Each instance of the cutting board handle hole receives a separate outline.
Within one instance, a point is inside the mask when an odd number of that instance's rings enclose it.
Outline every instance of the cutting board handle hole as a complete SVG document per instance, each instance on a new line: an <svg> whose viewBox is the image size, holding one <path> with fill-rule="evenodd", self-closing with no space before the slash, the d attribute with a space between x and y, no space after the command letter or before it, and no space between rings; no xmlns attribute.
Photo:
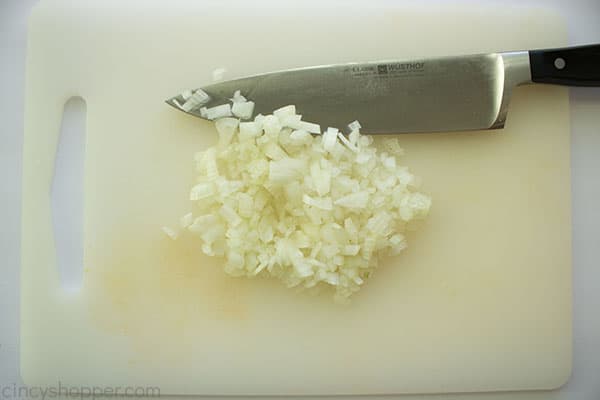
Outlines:
<svg viewBox="0 0 600 400"><path fill-rule="evenodd" d="M78 292L81 288L83 280L83 205L84 197L83 192L86 131L86 103L82 97L71 97L66 102L64 106L59 139L56 154L53 179L51 189L51 207L56 258L56 263L62 287L66 292Z"/></svg>

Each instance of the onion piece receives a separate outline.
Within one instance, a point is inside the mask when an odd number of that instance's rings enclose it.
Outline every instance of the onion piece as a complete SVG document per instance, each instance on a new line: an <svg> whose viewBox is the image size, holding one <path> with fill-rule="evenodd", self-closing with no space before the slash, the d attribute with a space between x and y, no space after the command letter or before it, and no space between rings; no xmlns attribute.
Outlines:
<svg viewBox="0 0 600 400"><path fill-rule="evenodd" d="M210 100L210 96L205 92L201 89L197 89L192 95L185 100L184 104L179 107L186 112L189 112L195 109L204 104Z"/></svg>
<svg viewBox="0 0 600 400"><path fill-rule="evenodd" d="M302 145L310 143L312 140L310 133L304 130L300 129L296 130L294 130L290 135L290 141L295 145Z"/></svg>
<svg viewBox="0 0 600 400"><path fill-rule="evenodd" d="M355 131L359 131L361 128L362 127L359 121L357 120L356 120L348 124L348 129L350 132Z"/></svg>
<svg viewBox="0 0 600 400"><path fill-rule="evenodd" d="M182 228L186 228L192 224L194 220L193 214L191 212L186 214L180 218L180 227Z"/></svg>
<svg viewBox="0 0 600 400"><path fill-rule="evenodd" d="M358 153L359 150L354 143L353 145L340 131L337 136L339 140L350 150L355 153Z"/></svg>
<svg viewBox="0 0 600 400"><path fill-rule="evenodd" d="M329 151L333 150L333 149L337 142L338 130L335 128L329 127L323 135L323 141L322 139L323 147L325 150Z"/></svg>
<svg viewBox="0 0 600 400"><path fill-rule="evenodd" d="M321 129L319 124L303 121L302 120L297 129L305 130L306 131L313 134L321 134Z"/></svg>
<svg viewBox="0 0 600 400"><path fill-rule="evenodd" d="M203 199L211 196L215 194L214 187L212 183L199 183L192 188L190 192L190 200L195 201Z"/></svg>
<svg viewBox="0 0 600 400"><path fill-rule="evenodd" d="M161 229L170 239L175 240L178 238L179 234L178 232L173 229L166 226L163 226Z"/></svg>
<svg viewBox="0 0 600 400"><path fill-rule="evenodd" d="M305 164L303 160L288 158L269 162L269 181L278 184L283 184L299 177L304 170Z"/></svg>
<svg viewBox="0 0 600 400"><path fill-rule="evenodd" d="M251 119L254 109L255 103L251 101L234 101L231 110L234 115L239 118L244 119Z"/></svg>
<svg viewBox="0 0 600 400"><path fill-rule="evenodd" d="M235 91L233 97L230 99L232 103L240 103L247 102L247 99L242 95L240 90L236 90L238 91Z"/></svg>
<svg viewBox="0 0 600 400"><path fill-rule="evenodd" d="M301 115L297 115L293 114L295 115L287 115L280 118L279 119L283 127L288 127L296 130L301 129L302 126Z"/></svg>
<svg viewBox="0 0 600 400"><path fill-rule="evenodd" d="M365 191L360 192L354 193L338 198L335 202L336 205L348 208L366 208L369 197L369 194Z"/></svg>
<svg viewBox="0 0 600 400"><path fill-rule="evenodd" d="M232 118L221 118L216 121L215 124L216 129L219 135L219 146L225 146L232 142L233 136L234 136L239 125L239 120Z"/></svg>
<svg viewBox="0 0 600 400"><path fill-rule="evenodd" d="M181 98L182 97L184 101L187 101L193 94L192 90L186 89L188 90L184 90L181 94Z"/></svg>
<svg viewBox="0 0 600 400"><path fill-rule="evenodd" d="M387 151L393 155L400 156L404 155L404 149L401 147L397 138L385 138L382 140L383 148Z"/></svg>
<svg viewBox="0 0 600 400"><path fill-rule="evenodd" d="M205 109L206 117L207 119L212 120L220 118L232 116L231 108L231 104L223 104L221 105Z"/></svg>
<svg viewBox="0 0 600 400"><path fill-rule="evenodd" d="M200 107L200 114L214 119L219 138L217 145L196 154L195 159L198 178L190 191L193 212L182 216L178 226L199 241L197 248L207 255L225 257L224 271L231 276L260 276L278 278L287 287L315 288L324 287L332 289L336 302L347 302L351 295L360 289L378 266L379 253L400 254L408 244L404 233L408 222L426 217L431 205L431 197L416 191L418 180L406 167L400 166L396 156L403 154L398 139L381 138L384 152L378 151L371 137L361 135L359 122L349 124L350 133L347 137L334 127L327 128L321 137L310 135L322 132L319 125L304 121L293 106L285 106L268 115L256 115L253 120L240 122L241 115L249 119L251 114L238 112L251 104L237 90L230 103L210 108ZM179 231L168 228L162 230L170 237L177 238Z"/></svg>
<svg viewBox="0 0 600 400"><path fill-rule="evenodd" d="M226 69L221 67L216 69L212 72L212 78L214 82L223 80Z"/></svg>
<svg viewBox="0 0 600 400"><path fill-rule="evenodd" d="M313 198L306 194L304 194L303 197L303 202L308 205L311 206L318 208L322 210L332 210L333 207L332 204L331 198L327 197L323 198Z"/></svg>
<svg viewBox="0 0 600 400"><path fill-rule="evenodd" d="M241 122L239 125L239 139L240 141L258 137L263 132L259 126L256 122Z"/></svg>
<svg viewBox="0 0 600 400"><path fill-rule="evenodd" d="M283 118L290 116L296 115L296 107L293 105L289 105L280 108L274 111L273 110L273 115L279 119L281 122Z"/></svg>

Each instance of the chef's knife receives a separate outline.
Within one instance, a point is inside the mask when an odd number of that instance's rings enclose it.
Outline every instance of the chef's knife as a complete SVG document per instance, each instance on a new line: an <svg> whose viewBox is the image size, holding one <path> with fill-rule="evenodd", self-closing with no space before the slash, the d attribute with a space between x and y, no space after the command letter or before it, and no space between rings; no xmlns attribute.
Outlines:
<svg viewBox="0 0 600 400"><path fill-rule="evenodd" d="M254 114L267 114L282 106L294 104L304 120L318 123L323 127L342 127L354 120L359 120L365 133L403 133L494 129L504 127L511 93L517 85L532 83L545 83L574 86L600 86L600 45L587 45L567 48L496 53L399 61L384 61L317 66L279 71L211 84L201 88L208 96L201 107L211 107L227 103L235 91L240 90L242 95L255 102ZM180 94L166 101L178 109L183 99ZM188 112L201 118L200 106Z"/></svg>

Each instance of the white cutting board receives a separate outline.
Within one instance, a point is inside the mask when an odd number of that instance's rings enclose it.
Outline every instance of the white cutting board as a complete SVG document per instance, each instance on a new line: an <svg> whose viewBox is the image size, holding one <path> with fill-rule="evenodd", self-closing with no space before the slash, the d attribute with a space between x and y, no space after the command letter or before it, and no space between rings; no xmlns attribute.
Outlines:
<svg viewBox="0 0 600 400"><path fill-rule="evenodd" d="M349 306L333 305L329 296L313 297L282 288L278 283L229 278L222 272L220 262L201 255L196 242L168 240L159 228L172 224L188 210L187 194L194 177L192 154L216 141L210 124L171 109L162 101L182 89L207 83L215 67L227 67L229 77L304 65L560 46L567 41L564 27L559 17L544 10L446 6L426 9L373 1L363 6L326 1L311 3L172 1L41 1L31 16L28 53L24 153L22 252L22 377L30 385L115 386L158 386L163 394L341 394L487 391L554 388L567 381L571 368L571 249L568 97L566 89L547 86L518 88L512 101L505 131L401 136L407 155L404 160L421 178L435 202L427 223L409 237L409 249L398 258L388 259ZM59 286L49 196L62 110L67 98L80 94L88 103L84 196L84 283L80 294L68 294Z"/></svg>

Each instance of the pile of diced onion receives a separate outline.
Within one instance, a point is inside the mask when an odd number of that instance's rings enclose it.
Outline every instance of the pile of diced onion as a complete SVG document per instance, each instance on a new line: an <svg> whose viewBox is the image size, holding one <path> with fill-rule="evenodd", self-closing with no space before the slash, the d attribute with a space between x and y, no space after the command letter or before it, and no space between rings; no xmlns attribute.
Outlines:
<svg viewBox="0 0 600 400"><path fill-rule="evenodd" d="M426 217L432 201L428 196L416 191L417 180L407 168L398 164L398 158L404 153L396 138L382 138L380 151L373 144L373 137L360 135L360 125L356 122L349 125L349 133L346 137L338 129L329 127L322 134L319 125L303 121L293 105L274 110L272 115L259 115L249 121L239 120L232 112L232 108L248 111L247 100L237 91L225 115L219 114L215 122L218 144L196 154L195 160L198 177L190 192L192 211L181 218L180 229L198 237L202 252L210 256L224 257L224 271L233 276L278 278L288 287L317 288L332 287L335 300L343 302L360 289L377 266L379 254L399 254L407 245L404 232L409 221ZM176 238L180 230L163 228L170 237ZM195 95L190 93L187 102Z"/></svg>

